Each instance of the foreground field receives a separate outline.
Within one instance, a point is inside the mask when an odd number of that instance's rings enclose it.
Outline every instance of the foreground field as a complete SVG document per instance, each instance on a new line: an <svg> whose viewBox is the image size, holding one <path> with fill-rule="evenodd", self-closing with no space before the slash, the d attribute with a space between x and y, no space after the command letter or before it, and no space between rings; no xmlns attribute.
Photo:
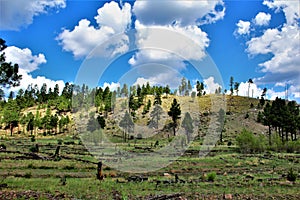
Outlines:
<svg viewBox="0 0 300 200"><path fill-rule="evenodd" d="M145 174L130 174L115 170L108 166L103 167L105 179L101 181L96 179L97 160L89 154L78 138L64 136L60 138L48 137L39 138L34 141L30 138L1 138L0 143L4 148L0 152L0 199L26 199L30 198L37 199L185 199L221 199L225 197L229 199L299 199L300 195L299 188L300 184L299 179L294 182L289 182L286 177L290 169L299 177L300 167L300 154L280 154L269 152L263 154L247 155L237 153L235 146L217 146L205 157L199 159L197 145L192 145L184 155L176 160L170 165L157 171ZM60 148L59 156L53 156L58 145ZM39 152L32 152L37 143L39 148ZM132 144L127 150L137 151ZM175 174L180 178L175 181ZM141 177L145 177L144 181L140 181Z"/></svg>

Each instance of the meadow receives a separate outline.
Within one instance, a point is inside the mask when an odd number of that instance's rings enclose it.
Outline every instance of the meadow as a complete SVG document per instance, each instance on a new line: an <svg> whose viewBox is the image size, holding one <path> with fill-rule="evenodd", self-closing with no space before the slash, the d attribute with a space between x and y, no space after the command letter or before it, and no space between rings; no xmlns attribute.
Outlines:
<svg viewBox="0 0 300 200"><path fill-rule="evenodd" d="M0 199L24 199L33 198L44 199L86 199L179 199L179 197L189 199L222 199L225 193L228 198L237 199L299 199L299 180L292 182L288 181L286 176L291 168L299 174L300 168L300 154L267 152L260 154L238 154L235 146L219 145L205 157L199 158L196 140L190 147L183 156L176 160L168 166L157 171L143 174L133 174L115 170L108 166L103 166L104 180L96 180L97 160L87 151L78 138L65 136L58 139L57 137L39 138L34 141L29 138L16 137L12 138L1 138L1 144L6 146L6 150L0 150L0 166L1 186ZM131 176L139 176L148 177L147 181L134 180L128 181ZM53 158L57 145L61 146L59 157ZM32 153L30 149L39 143L39 153ZM175 175L179 176L180 182L175 182ZM132 144L131 151L136 150Z"/></svg>

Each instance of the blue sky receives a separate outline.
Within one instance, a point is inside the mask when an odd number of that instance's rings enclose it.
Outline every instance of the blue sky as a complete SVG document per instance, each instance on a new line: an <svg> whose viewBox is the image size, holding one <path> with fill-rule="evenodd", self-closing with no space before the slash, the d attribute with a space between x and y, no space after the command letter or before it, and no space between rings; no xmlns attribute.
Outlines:
<svg viewBox="0 0 300 200"><path fill-rule="evenodd" d="M52 88L57 82L62 88L65 82L76 82L80 79L114 87L127 81L141 84L147 81L153 84L168 84L175 87L183 76L195 83L196 80L205 81L208 92L221 85L223 89L229 89L229 79L232 75L235 81L240 82L239 95L248 96L248 79L252 78L255 82L250 86L254 97L260 96L264 86L268 88L267 98L285 97L285 86L288 86L289 99L300 101L300 47L299 30L300 14L299 1L295 0L285 1L221 1L121 1L71 1L59 0L46 2L31 0L26 1L16 0L0 1L1 16L0 25L0 35L7 43L6 55L8 60L19 63L23 77L21 88L25 88L31 83L40 85L44 82ZM200 76L192 65L188 65L189 62L196 63L198 70L204 73ZM181 46L189 41L195 44L185 48ZM114 47L112 51L103 50L106 46ZM106 70L102 77L98 76L105 67ZM150 46L155 48L147 50ZM89 54L94 56L86 58Z"/></svg>

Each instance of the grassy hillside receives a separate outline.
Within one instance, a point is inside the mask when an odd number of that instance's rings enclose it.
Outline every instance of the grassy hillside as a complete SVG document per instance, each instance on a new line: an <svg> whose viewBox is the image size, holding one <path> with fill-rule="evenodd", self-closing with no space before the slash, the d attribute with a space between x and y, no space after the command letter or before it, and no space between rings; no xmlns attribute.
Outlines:
<svg viewBox="0 0 300 200"><path fill-rule="evenodd" d="M211 113L217 112L218 105L211 105L216 104L220 101L220 103L227 113L225 121L224 136L225 141L233 140L236 134L241 132L245 128L257 133L262 133L266 132L266 127L256 122L258 112L257 105L260 102L256 99L238 96L208 95L200 97L192 98L188 96L177 96L170 95L166 96L162 96L162 108L167 113L174 98L178 99L182 112L182 118L187 111L195 118L200 118L200 122L204 122L203 127L207 126L210 120ZM80 126L86 126L88 119L88 114L97 110L94 108L89 108L91 110L74 113L69 112L65 113L72 121L70 130L74 135L79 128L80 130ZM134 122L139 125L147 125L153 106L147 114L142 114L144 107L149 99L153 105L154 100L154 96L148 94L144 101L144 105L137 110L137 120ZM114 119L122 119L124 108L122 108L122 104L129 102L124 98L119 98L117 102L114 114L109 114L107 121L107 127L117 126L111 123ZM45 114L47 109L45 105L41 105L28 108L22 111L22 114L27 114L31 112L35 115L38 110L42 118ZM162 120L170 120L166 113ZM0 130L2 135L8 134L8 131ZM24 130L21 124L18 129L15 129L15 134L17 130ZM53 115L59 111L52 109L51 112ZM255 106L252 109L250 106L251 104ZM78 120L74 122L73 117ZM245 118L247 114L249 117Z"/></svg>

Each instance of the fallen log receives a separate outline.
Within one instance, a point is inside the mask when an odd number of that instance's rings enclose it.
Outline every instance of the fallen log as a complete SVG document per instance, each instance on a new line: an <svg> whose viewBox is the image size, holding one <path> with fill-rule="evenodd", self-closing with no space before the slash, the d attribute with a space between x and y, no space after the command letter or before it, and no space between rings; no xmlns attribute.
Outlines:
<svg viewBox="0 0 300 200"><path fill-rule="evenodd" d="M174 194L171 194L161 195L153 197L148 198L147 200L164 200L177 198L181 197L182 193L178 193Z"/></svg>

